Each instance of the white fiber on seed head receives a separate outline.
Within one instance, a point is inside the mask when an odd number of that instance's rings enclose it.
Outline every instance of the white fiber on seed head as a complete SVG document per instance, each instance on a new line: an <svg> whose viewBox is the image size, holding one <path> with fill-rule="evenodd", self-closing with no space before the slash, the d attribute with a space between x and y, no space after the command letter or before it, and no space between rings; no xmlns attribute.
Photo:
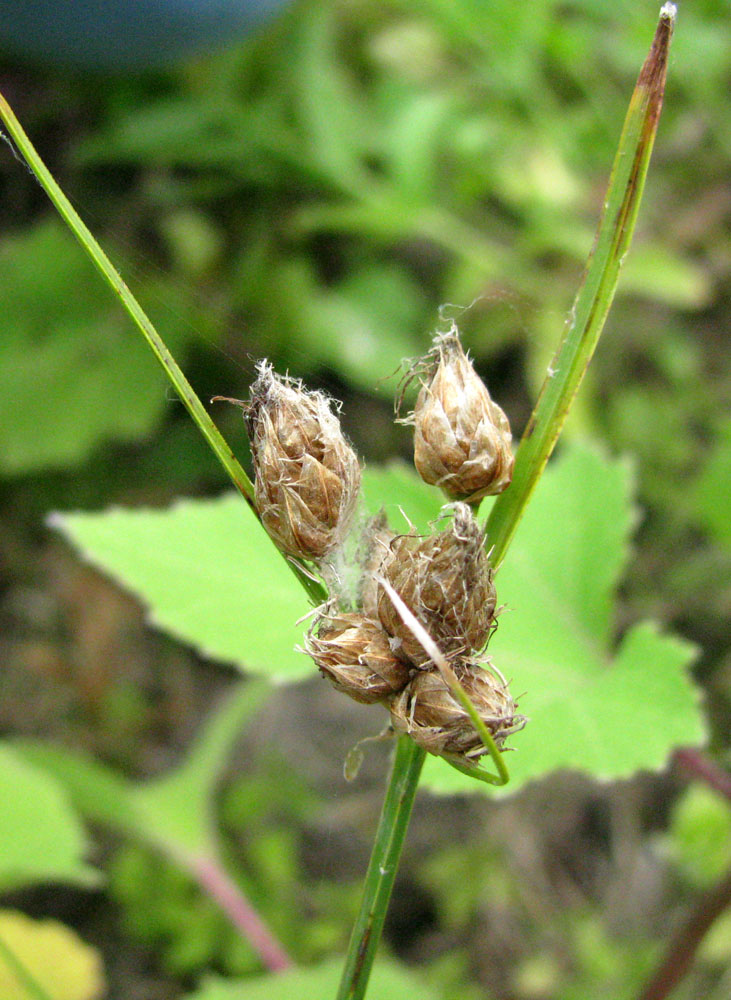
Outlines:
<svg viewBox="0 0 731 1000"><path fill-rule="evenodd" d="M677 13L677 4L670 2L666 2L662 7L660 11L660 17L674 20Z"/></svg>

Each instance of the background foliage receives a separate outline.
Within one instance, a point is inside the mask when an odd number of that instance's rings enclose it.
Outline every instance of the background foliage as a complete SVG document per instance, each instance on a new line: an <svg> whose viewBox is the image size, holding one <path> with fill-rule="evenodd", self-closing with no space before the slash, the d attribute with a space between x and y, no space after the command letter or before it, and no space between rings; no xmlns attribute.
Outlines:
<svg viewBox="0 0 731 1000"><path fill-rule="evenodd" d="M651 36L657 4L538 1L522 8L506 1L437 0L329 3L298 2L257 37L171 70L106 77L8 61L0 62L0 85L59 179L149 309L201 396L244 394L260 355L343 398L345 427L369 465L408 452L408 433L392 424L393 371L403 357L422 352L441 317L456 317L485 379L520 433L580 276L631 87ZM3 563L0 724L5 734L50 737L57 748L81 749L123 781L158 775L180 760L214 695L234 683L231 672L146 629L137 605L87 568L42 523L49 511L166 505L176 497L213 498L200 510L226 512L222 477L116 306L56 222L32 179L7 151L0 158L0 557ZM648 617L699 649L693 672L703 687L713 753L728 755L731 671L724 631L731 603L728 515L731 444L725 406L731 379L724 334L728 313L728 131L724 129L728 3L709 0L681 6L663 117L636 240L600 350L567 429L568 437L599 440L619 478L628 454L636 471L637 530L627 555L627 507L618 507L617 559L627 565L612 607L590 617L605 646L628 643ZM658 913L678 915L721 870L697 870L715 852L697 838L706 829L723 859L724 812L713 799L681 797L682 775L599 787L577 776L557 775L505 802L420 799L387 934L398 958L425 967L441 997L547 999L596 994L596 983L611 983L612 997L633 996L662 949ZM372 716L312 683L275 695L248 733L214 801L218 850L298 960L315 962L341 950L378 805L386 750L374 750L352 790L339 777L343 758L356 739L373 731ZM2 781L19 780L55 813L59 836L41 871L19 859L0 873L5 902L35 916L57 916L102 950L112 997L227 996L211 977L261 971L209 900L149 845L97 826L87 858L77 813L88 815L61 772L3 746ZM209 559L199 527L189 525L183 542L211 583L234 576L231 606L213 603L234 645L253 554L232 537L225 558ZM729 954L721 935L708 941L682 996L726 996ZM154 619L209 653L211 643L163 614L187 583L182 567L153 606ZM216 418L241 455L245 450L239 415L222 408ZM118 552L138 566L152 544L118 533ZM610 479L591 490L610 523ZM535 582L517 580L510 603L522 608ZM88 888L90 862L110 882L106 892ZM101 523L114 530L133 515L120 511ZM265 630L248 667L267 657ZM187 500L159 519L200 509ZM185 619L202 620L200 606L188 604ZM308 933L290 915L306 913Z"/></svg>

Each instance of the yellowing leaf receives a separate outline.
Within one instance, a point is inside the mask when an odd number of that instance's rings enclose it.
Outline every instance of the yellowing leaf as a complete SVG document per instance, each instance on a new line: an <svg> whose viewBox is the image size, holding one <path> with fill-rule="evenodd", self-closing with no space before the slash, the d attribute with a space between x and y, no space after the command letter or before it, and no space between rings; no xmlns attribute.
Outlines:
<svg viewBox="0 0 731 1000"><path fill-rule="evenodd" d="M0 949L0 997L4 1000L36 1000L36 995L21 982L22 976L4 954L7 949L20 965L46 994L49 1000L96 1000L103 995L105 985L101 958L97 950L84 943L74 931L54 920L34 920L22 913L3 909L0 913L0 939L6 948Z"/></svg>

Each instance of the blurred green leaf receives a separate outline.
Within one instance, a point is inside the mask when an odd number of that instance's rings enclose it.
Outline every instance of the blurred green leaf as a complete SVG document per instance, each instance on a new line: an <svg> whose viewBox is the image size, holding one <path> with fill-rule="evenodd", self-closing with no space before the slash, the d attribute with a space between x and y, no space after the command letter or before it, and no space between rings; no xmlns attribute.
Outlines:
<svg viewBox="0 0 731 1000"><path fill-rule="evenodd" d="M342 971L342 964L339 960L257 979L230 980L214 977L207 978L198 990L186 996L184 1000L294 1000L322 1000L336 993ZM406 997L418 997L422 1000L437 1000L438 994L432 990L407 968L393 961L382 960L375 964L369 982L369 995L378 1000L402 1000Z"/></svg>
<svg viewBox="0 0 731 1000"><path fill-rule="evenodd" d="M731 842L731 808L721 795L708 787L699 783L690 785L674 806L668 833L671 853L683 872L698 889L706 889L724 875L729 863L729 846Z"/></svg>
<svg viewBox="0 0 731 1000"><path fill-rule="evenodd" d="M248 683L240 685L209 718L200 736L188 752L182 764L168 774L135 787L131 793L133 805L138 809L142 819L144 836L163 845L174 845L176 852L183 851L192 855L215 853L215 826L212 815L214 789L228 756L245 720L257 709L266 693L266 686Z"/></svg>
<svg viewBox="0 0 731 1000"><path fill-rule="evenodd" d="M108 766L80 752L70 750L56 744L28 739L13 740L13 750L35 769L48 775L64 789L74 807L87 819L130 833L136 833L140 826L140 818L133 805L130 784Z"/></svg>
<svg viewBox="0 0 731 1000"><path fill-rule="evenodd" d="M719 541L731 546L731 518L728 513L731 509L731 419L727 419L721 427L718 440L700 476L695 488L696 509L700 521Z"/></svg>
<svg viewBox="0 0 731 1000"><path fill-rule="evenodd" d="M145 345L136 337L121 309L91 271L88 264L60 222L46 220L20 236L6 237L0 244L0 404L0 473L17 474L80 463L104 441L137 441L145 438L166 408L165 383ZM182 345L175 327L185 323L179 295L166 327L166 339L174 352ZM173 305L172 293L159 287L154 291Z"/></svg>
<svg viewBox="0 0 731 1000"><path fill-rule="evenodd" d="M84 942L74 931L55 920L35 920L20 912L0 909L0 939L33 978L48 1000L100 1000L105 988L102 960L99 952ZM0 996L5 1000L37 1000L37 994L19 983L17 974L0 951Z"/></svg>
<svg viewBox="0 0 731 1000"><path fill-rule="evenodd" d="M21 766L38 772L45 781L56 781L64 786L73 804L87 819L104 824L166 850L175 858L215 853L215 834L211 817L212 799L223 765L245 721L257 708L266 692L265 687L241 682L206 721L200 734L180 765L161 777L140 784L128 781L108 767L79 753L56 746L29 740L20 740L13 744L23 759Z"/></svg>
<svg viewBox="0 0 731 1000"><path fill-rule="evenodd" d="M7 745L0 744L0 888L5 891L28 885L57 881L91 885L100 880L97 872L83 862L88 846L83 830L60 783L39 768L27 762Z"/></svg>

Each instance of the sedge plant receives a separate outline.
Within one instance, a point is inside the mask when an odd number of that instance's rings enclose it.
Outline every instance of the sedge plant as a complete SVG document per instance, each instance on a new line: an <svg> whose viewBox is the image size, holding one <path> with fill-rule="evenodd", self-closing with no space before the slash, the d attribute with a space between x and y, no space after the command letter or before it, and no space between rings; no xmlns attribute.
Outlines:
<svg viewBox="0 0 731 1000"><path fill-rule="evenodd" d="M675 9L670 3L663 5L655 36L630 101L593 247L580 286L536 404L514 458L498 406L492 413L494 488L452 483L437 466L429 434L416 409L417 468L426 480L442 487L453 502L452 528L434 533L437 547L448 536L469 544L470 558L480 566L475 586L483 599L468 612L484 616L475 632L470 617L454 649L417 602L406 599L402 578L389 572L388 559L378 561L372 576L380 633L366 637L382 651L406 650L409 672L376 700L388 700L397 739L383 807L364 884L361 907L352 932L337 1000L357 1000L365 996L426 753L437 753L463 773L488 784L503 785L510 779L501 749L505 737L517 727L515 708L496 677L489 682L490 694L500 702L484 711L479 704L468 658L485 646L493 625L495 604L492 578L499 570L522 516L556 442L601 333L632 238L661 109ZM339 543L340 517L347 519L358 478L357 465L346 452L332 465L332 442L325 441L320 463L332 480L317 468L314 478L338 516L331 521L332 535L300 520L287 521L271 501L280 473L267 480L268 444L260 422L271 422L270 399L274 384L287 391L303 391L287 380L277 382L265 367L245 414L254 452L261 444L256 483L252 483L147 316L52 177L5 100L0 95L0 115L11 140L90 259L136 325L233 485L251 506L315 606L325 607L308 649L322 670L331 667L333 635L341 643L363 624L341 619L350 612L331 606L337 595L337 578L327 557ZM416 682L440 687L462 711L458 744L420 739L413 724L414 692L398 710L404 691ZM419 562L425 543L408 534L396 563ZM487 493L497 494L484 530L476 526L473 510ZM489 759L493 769L482 767L481 759ZM394 541L385 546L393 554Z"/></svg>

